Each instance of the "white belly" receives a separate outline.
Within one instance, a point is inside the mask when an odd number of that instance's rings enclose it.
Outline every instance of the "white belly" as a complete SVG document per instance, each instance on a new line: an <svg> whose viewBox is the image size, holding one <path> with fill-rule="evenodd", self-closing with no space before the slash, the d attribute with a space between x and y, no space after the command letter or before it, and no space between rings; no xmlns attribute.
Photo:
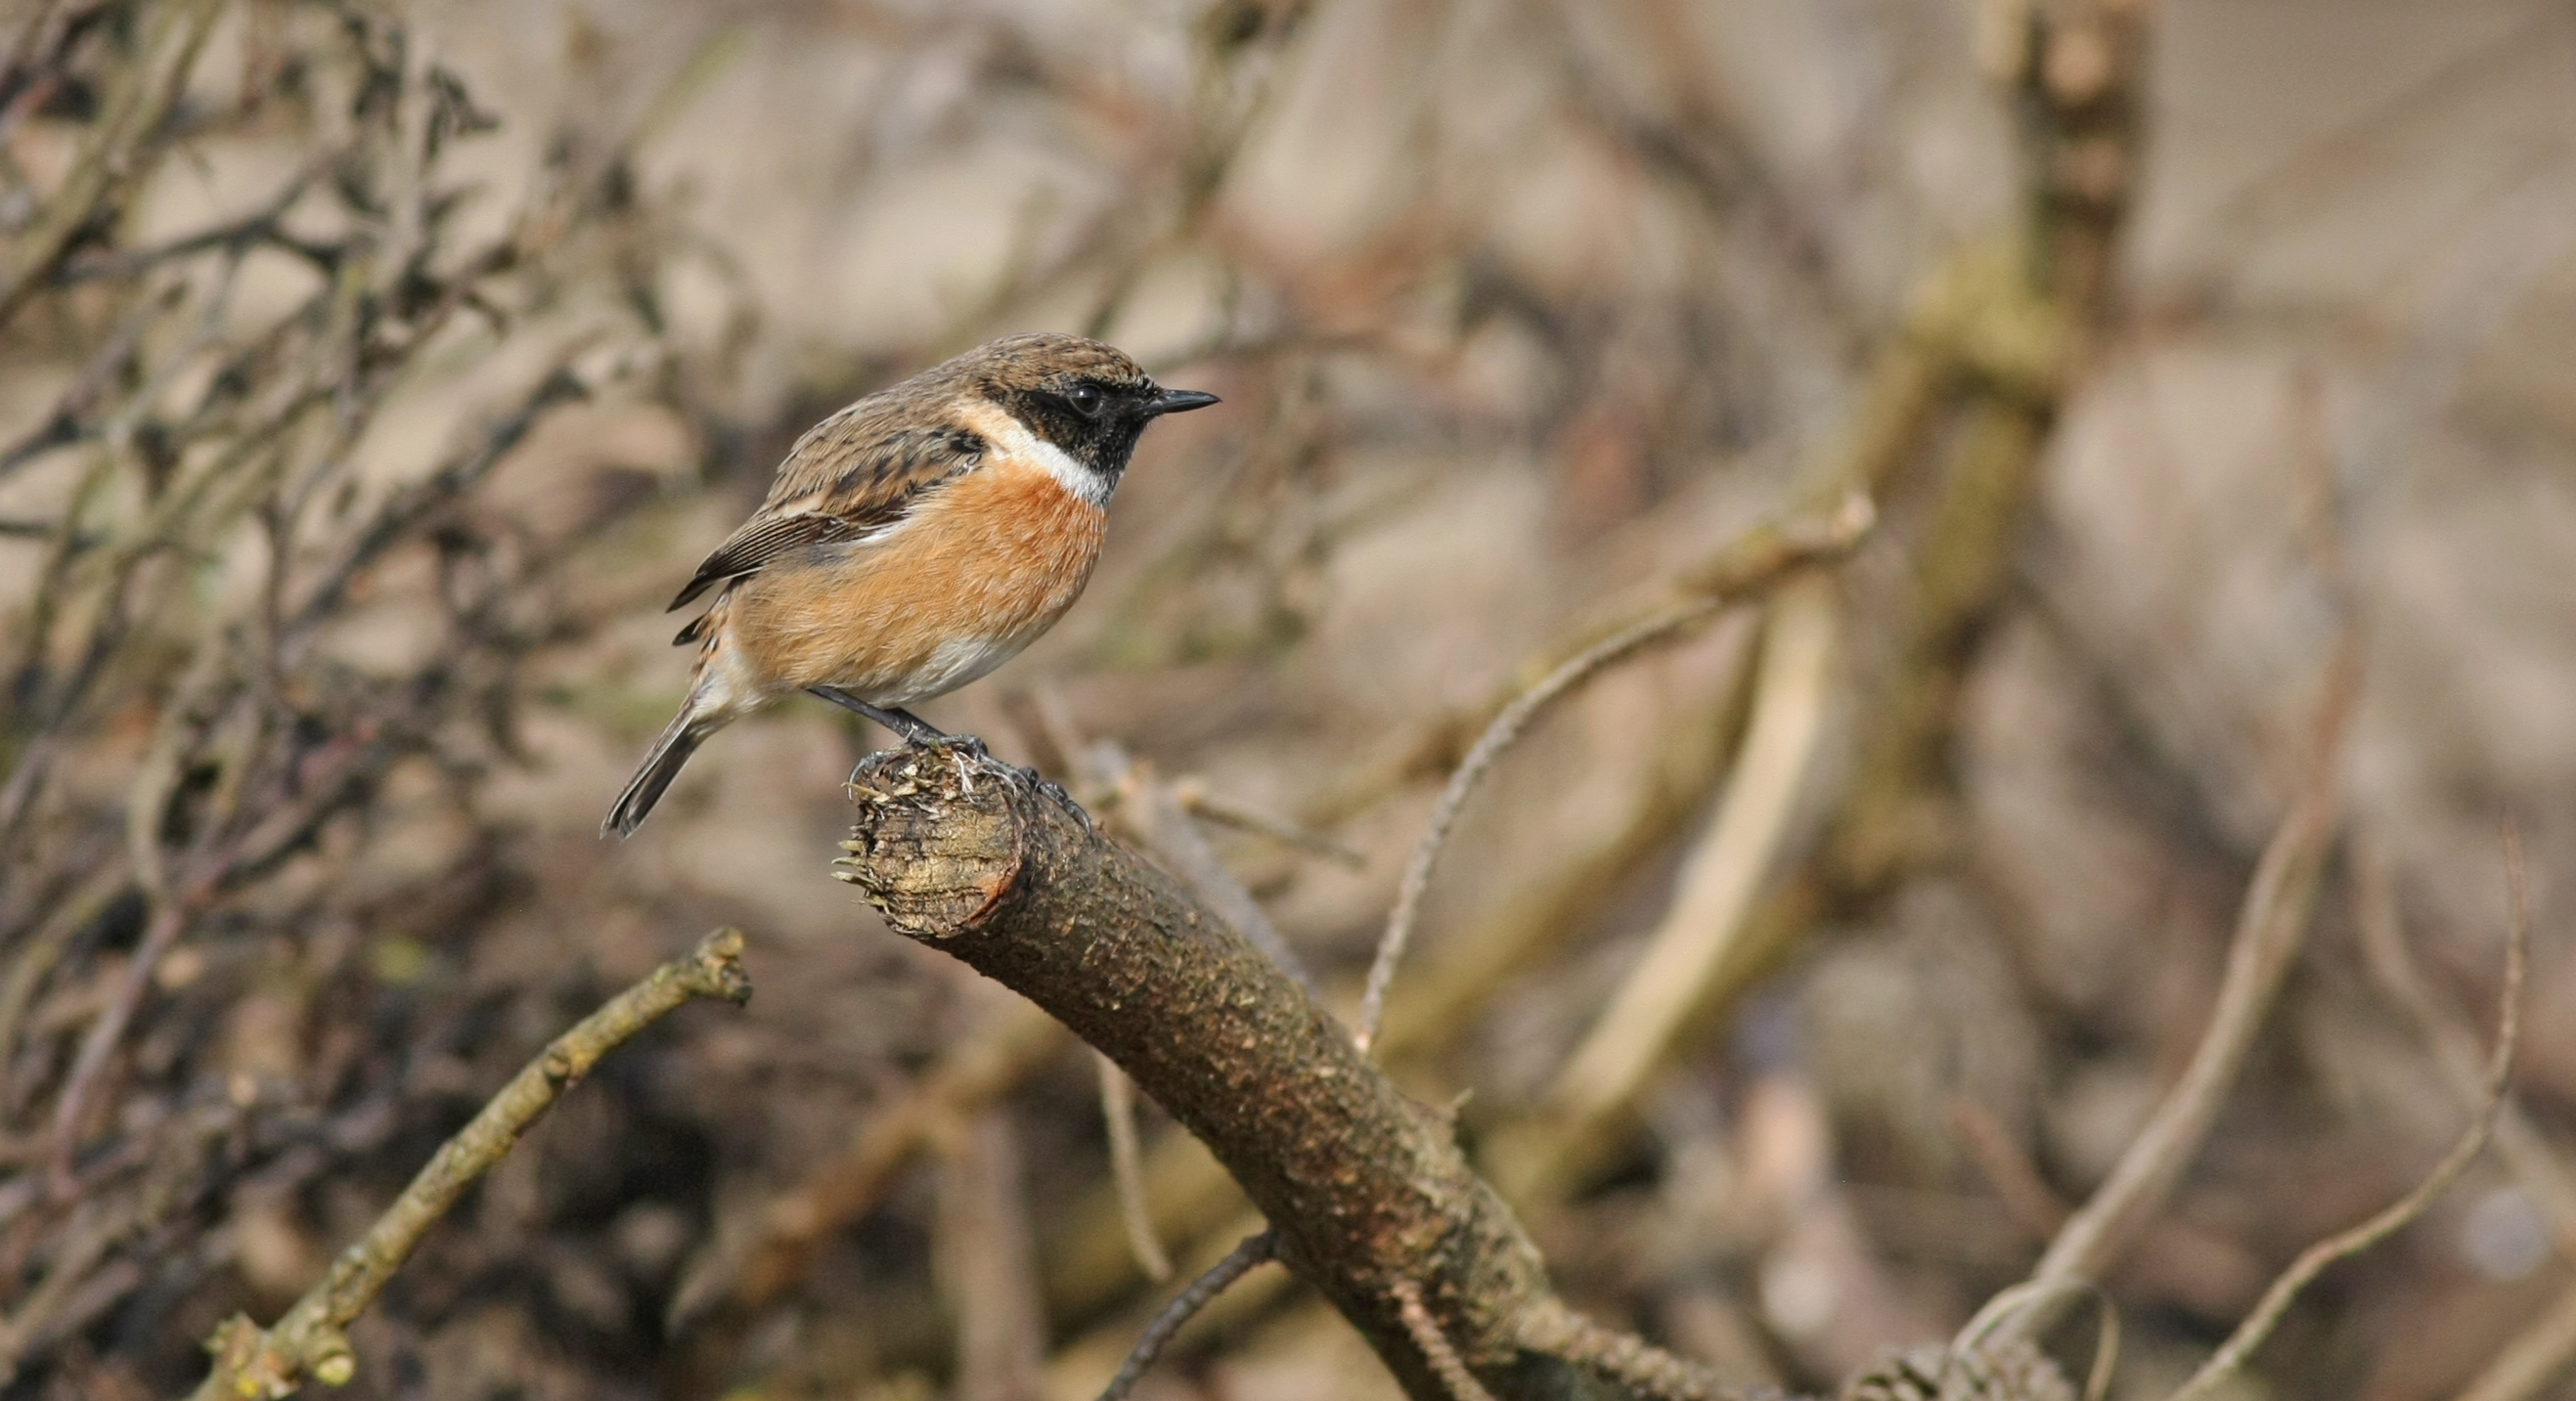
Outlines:
<svg viewBox="0 0 2576 1401"><path fill-rule="evenodd" d="M942 642L918 668L886 685L863 692L861 698L882 707L904 707L957 689L992 672L1024 649L1035 634L1016 636L961 637Z"/></svg>

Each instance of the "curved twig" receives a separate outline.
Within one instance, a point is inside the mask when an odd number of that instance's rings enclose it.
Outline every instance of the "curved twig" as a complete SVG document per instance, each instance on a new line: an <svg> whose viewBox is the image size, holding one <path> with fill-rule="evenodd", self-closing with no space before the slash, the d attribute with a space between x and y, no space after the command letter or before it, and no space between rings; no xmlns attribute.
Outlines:
<svg viewBox="0 0 2576 1401"><path fill-rule="evenodd" d="M1523 1343L1603 1375L1654 1401L1713 1401L1717 1397L1748 1393L1718 1386L1706 1368L1630 1334L1605 1325L1552 1298L1525 1313L1519 1332Z"/></svg>
<svg viewBox="0 0 2576 1401"><path fill-rule="evenodd" d="M1263 1230L1245 1238L1228 1254L1186 1286L1147 1326L1116 1373L1100 1394L1099 1401L1123 1401L1185 1324L1228 1288L1259 1265L1275 1258L1277 1238L1273 1231Z"/></svg>
<svg viewBox="0 0 2576 1401"><path fill-rule="evenodd" d="M1404 1327L1453 1401L1495 1401L1489 1392L1462 1359L1423 1304L1418 1286L1409 1279L1398 1279L1390 1289L1398 1304L1398 1314Z"/></svg>
<svg viewBox="0 0 2576 1401"><path fill-rule="evenodd" d="M2175 1395L2174 1401L2189 1401L2209 1395L2263 1344L2297 1296L2328 1267L2369 1249L2418 1219L2485 1149L2511 1076L2518 1041L2529 932L2529 904L2519 836L2508 826L2504 835L2510 910L2507 951L2497 1035L2486 1072L2483 1097L2475 1116L2443 1159L2412 1190L2365 1221L2309 1246L2269 1287L2258 1304L2215 1353Z"/></svg>
<svg viewBox="0 0 2576 1401"><path fill-rule="evenodd" d="M2302 791L2263 852L2244 899L2212 1019L2183 1074L2099 1189L2058 1233L2032 1275L2034 1281L2097 1279L2162 1205L2200 1148L2301 944L2337 821L2342 736L2360 680L2357 652L2348 644L2331 671L2313 729L2315 741ZM2045 1327L2054 1310L2034 1307L2004 1331L2020 1333Z"/></svg>
<svg viewBox="0 0 2576 1401"><path fill-rule="evenodd" d="M460 1132L448 1140L362 1238L336 1257L326 1277L265 1332L240 1314L220 1325L208 1343L216 1361L191 1401L229 1401L249 1397L280 1398L291 1395L308 1375L332 1387L347 1384L356 1366L344 1330L369 1305L418 1243L472 1183L509 1151L526 1128L608 1052L693 997L716 997L741 1005L752 991L739 961L744 937L729 927L707 935L689 955L664 964L568 1030L508 1082Z"/></svg>
<svg viewBox="0 0 2576 1401"><path fill-rule="evenodd" d="M1494 717L1453 772L1404 873L1367 980L1354 1039L1363 1052L1376 1040L1393 977L1412 935L1430 879L1464 805L1498 759L1547 708L1607 668L1781 582L1800 569L1846 553L1874 523L1874 509L1866 496L1851 495L1829 517L1751 534L1709 571L1693 596L1651 611L1563 662Z"/></svg>
<svg viewBox="0 0 2576 1401"><path fill-rule="evenodd" d="M1772 610L1749 730L1717 816L1687 859L1672 901L1638 959L1570 1057L1551 1091L1551 1100L1579 1121L1631 1100L1663 1057L1707 984L1723 966L1783 839L1821 737L1836 620L1830 588L1819 579L1784 589Z"/></svg>

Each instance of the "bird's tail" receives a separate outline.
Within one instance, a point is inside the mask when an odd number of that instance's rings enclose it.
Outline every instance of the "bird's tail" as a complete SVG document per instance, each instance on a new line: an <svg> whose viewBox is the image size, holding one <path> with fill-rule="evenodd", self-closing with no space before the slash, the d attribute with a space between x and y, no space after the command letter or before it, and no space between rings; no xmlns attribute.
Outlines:
<svg viewBox="0 0 2576 1401"><path fill-rule="evenodd" d="M613 805L601 829L601 835L630 836L643 821L698 746L724 722L703 716L694 694L662 732Z"/></svg>

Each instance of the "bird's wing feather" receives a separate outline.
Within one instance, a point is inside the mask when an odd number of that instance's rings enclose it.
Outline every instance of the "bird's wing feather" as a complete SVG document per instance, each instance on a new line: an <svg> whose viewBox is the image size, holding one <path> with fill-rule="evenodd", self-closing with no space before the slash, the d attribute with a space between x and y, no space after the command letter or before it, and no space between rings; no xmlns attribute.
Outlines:
<svg viewBox="0 0 2576 1401"><path fill-rule="evenodd" d="M981 436L959 425L896 426L864 400L819 424L798 440L781 466L768 502L704 560L669 608L678 610L720 582L754 573L785 554L820 545L852 541L901 522L927 493L981 464L986 446Z"/></svg>
<svg viewBox="0 0 2576 1401"><path fill-rule="evenodd" d="M868 526L831 515L798 511L788 515L758 515L738 529L702 562L695 574L669 605L669 611L685 606L713 586L725 580L753 573L781 555L798 548L847 540L864 533Z"/></svg>

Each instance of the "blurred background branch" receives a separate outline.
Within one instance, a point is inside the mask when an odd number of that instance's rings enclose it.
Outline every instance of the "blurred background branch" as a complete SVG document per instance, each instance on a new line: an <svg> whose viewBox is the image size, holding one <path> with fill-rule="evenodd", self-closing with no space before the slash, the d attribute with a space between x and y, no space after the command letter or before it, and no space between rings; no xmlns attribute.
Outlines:
<svg viewBox="0 0 2576 1401"><path fill-rule="evenodd" d="M354 1379L356 1365L345 1331L371 1305L422 1238L560 1096L587 1075L600 1058L688 1000L704 997L747 1004L752 988L740 965L743 938L728 928L708 935L689 956L665 964L557 1037L537 1059L514 1076L457 1135L448 1140L363 1237L335 1258L329 1274L268 1330L237 1314L208 1341L215 1365L193 1395L203 1401L243 1397L277 1398L294 1393L308 1377L338 1388Z"/></svg>

